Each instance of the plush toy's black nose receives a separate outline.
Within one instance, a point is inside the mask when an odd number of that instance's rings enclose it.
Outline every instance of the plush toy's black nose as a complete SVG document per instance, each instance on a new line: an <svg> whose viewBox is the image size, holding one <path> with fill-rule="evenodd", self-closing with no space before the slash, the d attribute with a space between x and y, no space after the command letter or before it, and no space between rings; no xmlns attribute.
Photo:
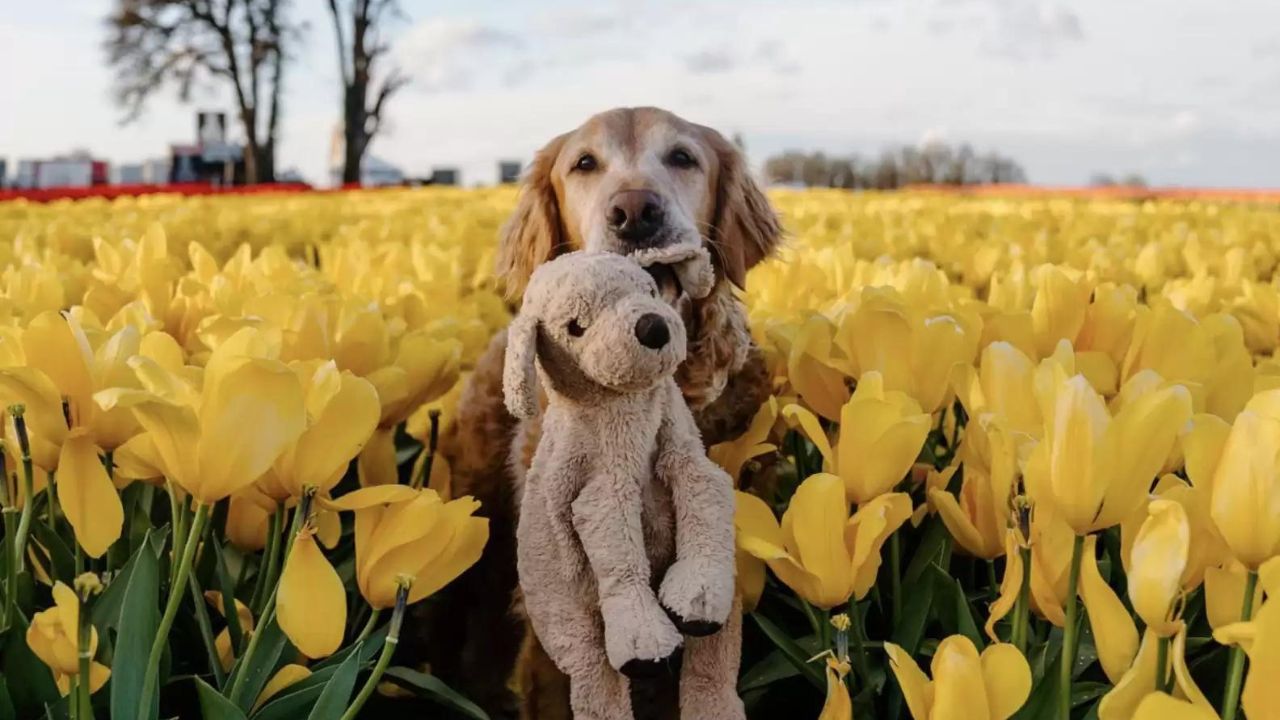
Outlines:
<svg viewBox="0 0 1280 720"><path fill-rule="evenodd" d="M658 314L649 313L640 317L635 326L635 334L640 343L644 346L653 349L659 349L665 346L670 339L670 332L666 323Z"/></svg>

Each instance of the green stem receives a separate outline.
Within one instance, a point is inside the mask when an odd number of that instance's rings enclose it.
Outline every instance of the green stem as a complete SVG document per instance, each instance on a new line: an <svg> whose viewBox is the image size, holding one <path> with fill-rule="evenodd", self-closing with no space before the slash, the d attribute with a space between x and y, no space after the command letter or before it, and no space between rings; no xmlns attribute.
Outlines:
<svg viewBox="0 0 1280 720"><path fill-rule="evenodd" d="M849 601L850 629L850 639L853 650L852 660L859 676L864 683L871 683L871 673L869 660L865 648L865 631L862 614L858 603L854 598Z"/></svg>
<svg viewBox="0 0 1280 720"><path fill-rule="evenodd" d="M227 696L233 704L239 705L247 674L242 668L247 668L257 649L262 636L266 634L263 630L275 619L275 611L278 589L278 582L270 590L257 623L257 630L251 634L248 646L239 661L239 665L242 669L236 673L229 692ZM287 561L297 534L304 526L310 513L311 502L314 496L315 488L308 488L304 494L294 515L284 554L284 561Z"/></svg>
<svg viewBox="0 0 1280 720"><path fill-rule="evenodd" d="M413 487L418 490L429 484L438 445L440 411L432 408L429 412L430 427L427 445L423 448L424 457L422 469L419 475L413 480Z"/></svg>
<svg viewBox="0 0 1280 720"><path fill-rule="evenodd" d="M21 461L23 468L23 504L17 529L15 542L12 546L13 554L12 562L15 569L20 572L25 566L25 548L29 532L34 506L33 488L34 480L34 470L31 458L28 452L23 454Z"/></svg>
<svg viewBox="0 0 1280 720"><path fill-rule="evenodd" d="M172 481L166 481L167 493L171 516L171 525L173 534L172 547L172 560L170 566L170 588L178 587L180 591L180 587L176 582L176 574L178 567L178 559L182 556L186 537L183 530L182 521L183 516L180 510L176 487Z"/></svg>
<svg viewBox="0 0 1280 720"><path fill-rule="evenodd" d="M17 563L11 559L6 565L6 577L4 613L0 620L0 628L8 629L16 610ZM5 548L12 548L16 547L16 538L19 512L17 508L11 507L4 507L2 511L5 531Z"/></svg>
<svg viewBox="0 0 1280 720"><path fill-rule="evenodd" d="M1031 547L1019 547L1019 554L1023 570L1014 618L1014 625L1012 633L1014 646L1025 656L1027 640L1029 631L1030 611Z"/></svg>
<svg viewBox="0 0 1280 720"><path fill-rule="evenodd" d="M986 566L989 586L993 598L999 597L1000 591L1000 584L997 578L995 567L994 560L986 560Z"/></svg>
<svg viewBox="0 0 1280 720"><path fill-rule="evenodd" d="M87 601L82 598L79 610L78 645L78 671L76 679L76 698L72 704L77 709L76 716L79 720L93 720L93 713L90 699L91 685L91 617Z"/></svg>
<svg viewBox="0 0 1280 720"><path fill-rule="evenodd" d="M901 544L899 532L895 531L890 536L890 573L893 621L895 624L901 620L902 612L901 559Z"/></svg>
<svg viewBox="0 0 1280 720"><path fill-rule="evenodd" d="M153 696L158 690L159 668L162 655L182 598L182 589L186 582L192 566L198 540L210 513L210 505L198 504L191 527L174 575L174 581L170 584L167 603L150 650L147 664L144 671L144 684L139 699L138 720L148 720Z"/></svg>
<svg viewBox="0 0 1280 720"><path fill-rule="evenodd" d="M823 609L818 612L819 626L819 650L824 652L832 649L832 626L830 620L831 616L829 610Z"/></svg>
<svg viewBox="0 0 1280 720"><path fill-rule="evenodd" d="M271 516L264 557L264 565L258 575L250 603L250 607L255 616L260 616L262 607L276 571L278 565L279 543L282 530L284 509L281 504Z"/></svg>
<svg viewBox="0 0 1280 720"><path fill-rule="evenodd" d="M47 475L45 492L48 498L46 513L46 523L49 529L56 532L56 520L59 510L57 495L55 491L56 487L56 476L54 472L49 472Z"/></svg>
<svg viewBox="0 0 1280 720"><path fill-rule="evenodd" d="M808 602L801 598L799 601L810 624L815 634L821 639L822 630L820 626L820 621L812 606Z"/></svg>
<svg viewBox="0 0 1280 720"><path fill-rule="evenodd" d="M355 720L363 706L372 695L389 664L398 642L409 590L408 583L399 586L397 592L396 603L391 620L388 634L384 642L383 648L378 660L370 675L353 702L342 716L340 720Z"/></svg>
<svg viewBox="0 0 1280 720"><path fill-rule="evenodd" d="M381 617L382 609L371 609L370 616L355 640L356 645L367 639L372 633Z"/></svg>
<svg viewBox="0 0 1280 720"><path fill-rule="evenodd" d="M1069 720L1071 708L1071 687L1076 656L1078 605L1077 592L1085 538L1078 534L1074 539L1068 585L1066 613L1060 663L1059 712L1059 720Z"/></svg>
<svg viewBox="0 0 1280 720"><path fill-rule="evenodd" d="M225 683L225 674L216 647L216 643L205 600L195 573L190 573L188 580L188 585L195 608L195 614L197 623L208 657L209 664L216 683L215 687L221 689Z"/></svg>
<svg viewBox="0 0 1280 720"><path fill-rule="evenodd" d="M1157 692L1167 692L1166 681L1166 670L1168 665L1170 638L1166 637L1159 637L1157 647L1157 660L1155 670L1155 680L1154 686Z"/></svg>
<svg viewBox="0 0 1280 720"><path fill-rule="evenodd" d="M1238 643L1231 651L1226 687L1224 694L1221 716L1223 720L1234 720L1238 711L1240 695L1246 658L1242 648ZM1253 603L1258 581L1258 572L1250 571L1247 576L1240 620L1244 622L1251 620L1253 611Z"/></svg>

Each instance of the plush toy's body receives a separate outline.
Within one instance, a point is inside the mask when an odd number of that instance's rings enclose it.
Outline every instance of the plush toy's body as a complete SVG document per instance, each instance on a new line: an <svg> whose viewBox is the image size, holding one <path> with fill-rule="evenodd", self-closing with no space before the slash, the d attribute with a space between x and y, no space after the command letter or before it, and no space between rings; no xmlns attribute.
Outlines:
<svg viewBox="0 0 1280 720"><path fill-rule="evenodd" d="M745 716L735 691L740 651L740 614L734 602L733 496L731 479L706 458L694 421L672 376L685 353L685 332L678 315L657 297L655 281L633 260L609 253L573 253L541 267L533 277L511 331L504 384L512 413L527 417L535 410L534 366L547 398L541 441L525 479L517 537L517 560L525 610L550 657L570 678L572 708L578 720L631 718L628 676L654 672L684 644L680 684L681 717L731 720ZM676 275L691 295L701 290L709 276L705 251L694 247L677 258Z"/></svg>

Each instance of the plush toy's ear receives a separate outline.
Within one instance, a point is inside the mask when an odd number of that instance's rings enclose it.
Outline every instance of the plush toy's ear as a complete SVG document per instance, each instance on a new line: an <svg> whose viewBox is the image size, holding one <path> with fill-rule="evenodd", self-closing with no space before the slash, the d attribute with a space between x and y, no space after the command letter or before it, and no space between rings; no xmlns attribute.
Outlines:
<svg viewBox="0 0 1280 720"><path fill-rule="evenodd" d="M674 270L685 293L694 299L703 299L711 293L715 283L715 274L708 251L702 247L696 247L689 257L674 264Z"/></svg>
<svg viewBox="0 0 1280 720"><path fill-rule="evenodd" d="M774 252L781 242L783 233L780 223L767 198L752 177L746 161L740 150L712 128L703 128L704 137L715 152L718 162L715 211L709 243L724 274L738 287L744 287L747 271Z"/></svg>
<svg viewBox="0 0 1280 720"><path fill-rule="evenodd" d="M506 350L504 361L503 384L505 405L510 413L517 418L526 419L534 417L538 409L537 386L535 360L536 356L537 322L533 315L520 314L511 324L508 329Z"/></svg>
<svg viewBox="0 0 1280 720"><path fill-rule="evenodd" d="M527 171L517 206L501 231L495 270L498 277L504 281L508 297L519 297L533 272L539 265L552 259L565 249L566 241L556 195L551 179L552 169L567 136L562 135L555 138L539 151Z"/></svg>

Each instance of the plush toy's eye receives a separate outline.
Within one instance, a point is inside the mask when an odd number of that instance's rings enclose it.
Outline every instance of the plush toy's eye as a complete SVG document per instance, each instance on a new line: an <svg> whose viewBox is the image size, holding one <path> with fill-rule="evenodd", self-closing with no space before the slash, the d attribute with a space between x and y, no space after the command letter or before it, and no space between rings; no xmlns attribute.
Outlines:
<svg viewBox="0 0 1280 720"><path fill-rule="evenodd" d="M576 171L589 172L593 171L597 168L598 164L596 157L590 153L583 153L576 161L572 169Z"/></svg>
<svg viewBox="0 0 1280 720"><path fill-rule="evenodd" d="M652 287L650 289L650 294L651 298L656 298L657 296L657 289Z"/></svg>
<svg viewBox="0 0 1280 720"><path fill-rule="evenodd" d="M585 329L579 322L577 318L575 318L570 320L567 326L567 330L570 335L574 337L580 337L585 333Z"/></svg>

